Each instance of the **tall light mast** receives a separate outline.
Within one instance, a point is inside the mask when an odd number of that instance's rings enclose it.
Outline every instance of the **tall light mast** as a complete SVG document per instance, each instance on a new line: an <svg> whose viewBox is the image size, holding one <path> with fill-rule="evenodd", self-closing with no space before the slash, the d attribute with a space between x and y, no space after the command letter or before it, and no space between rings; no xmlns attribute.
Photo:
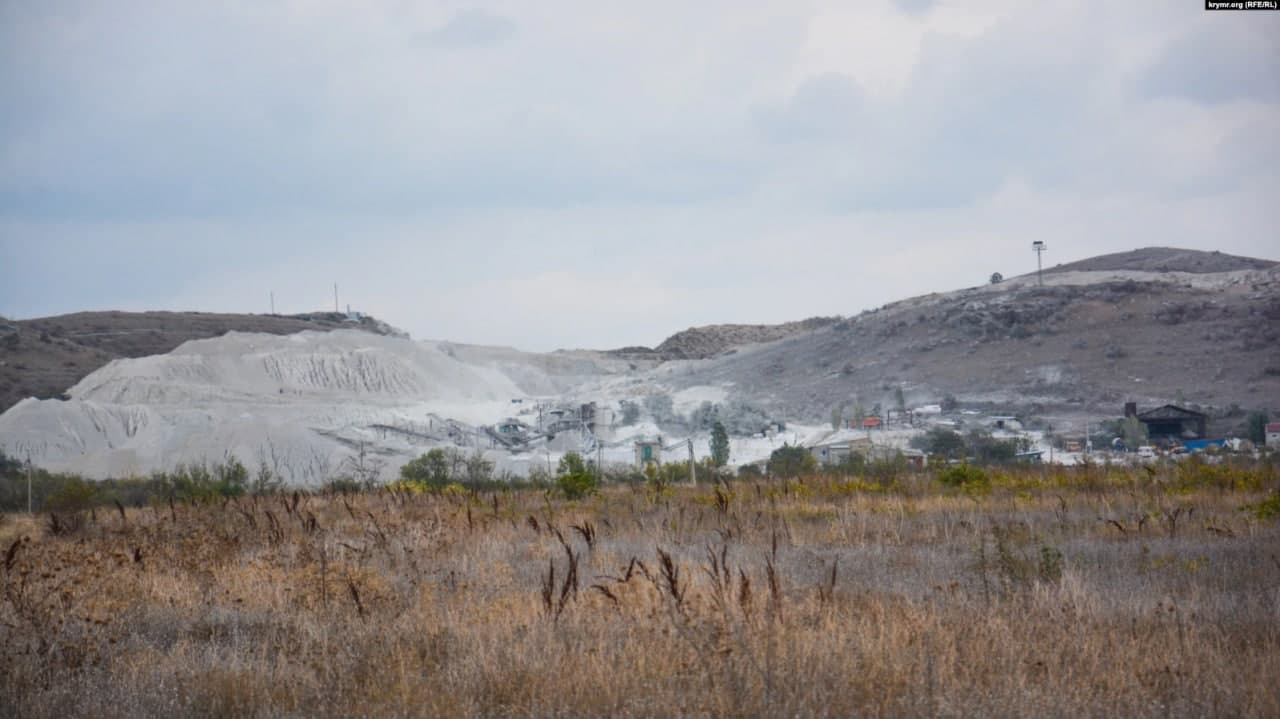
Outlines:
<svg viewBox="0 0 1280 719"><path fill-rule="evenodd" d="M1033 249L1037 257L1037 276L1039 285L1043 286L1042 267L1041 254L1047 249L1045 243L1042 241L1037 240L1032 242Z"/></svg>

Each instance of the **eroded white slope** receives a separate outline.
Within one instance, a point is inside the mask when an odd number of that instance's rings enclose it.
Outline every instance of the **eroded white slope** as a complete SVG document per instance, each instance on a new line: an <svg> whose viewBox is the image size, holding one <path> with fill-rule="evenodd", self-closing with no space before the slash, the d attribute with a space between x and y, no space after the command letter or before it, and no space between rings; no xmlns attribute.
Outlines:
<svg viewBox="0 0 1280 719"><path fill-rule="evenodd" d="M187 342L169 354L130 360L117 360L85 378L67 393L75 399L112 403L160 405L268 399L272 393L281 397L326 400L345 398L433 401L494 400L507 398L524 392L510 378L495 369L459 361L435 345L353 331L328 333L306 332L285 337L234 332L218 338Z"/></svg>
<svg viewBox="0 0 1280 719"><path fill-rule="evenodd" d="M419 434L475 431L452 425L494 423L512 412L512 399L569 392L618 370L616 363L568 355L530 355L513 350L423 342L349 331L282 336L239 333L186 343L167 355L115 361L90 375L68 391L71 400L25 400L0 416L0 449L52 470L75 471L91 476L119 476L168 469L180 463L220 460L231 453L250 465L267 464L293 482L311 482L337 471L363 441L380 453L390 469L422 450ZM404 428L408 431L385 431L378 427Z"/></svg>

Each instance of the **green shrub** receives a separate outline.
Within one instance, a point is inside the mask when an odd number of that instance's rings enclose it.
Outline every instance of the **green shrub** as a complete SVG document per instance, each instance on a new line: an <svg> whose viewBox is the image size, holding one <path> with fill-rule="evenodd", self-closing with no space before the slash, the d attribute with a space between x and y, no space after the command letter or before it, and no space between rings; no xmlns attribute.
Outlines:
<svg viewBox="0 0 1280 719"><path fill-rule="evenodd" d="M1251 512L1254 516L1260 520L1267 520L1280 518L1280 493L1273 493L1271 496L1255 504L1246 505L1240 509Z"/></svg>
<svg viewBox="0 0 1280 719"><path fill-rule="evenodd" d="M955 487L962 487L970 485L981 485L989 483L988 476L982 468L965 463L957 465L948 466L937 474L937 479L944 485Z"/></svg>
<svg viewBox="0 0 1280 719"><path fill-rule="evenodd" d="M94 484L76 476L61 477L57 487L46 496L43 503L43 509L48 511L65 512L74 512L88 509L95 504L96 496L98 492Z"/></svg>
<svg viewBox="0 0 1280 719"><path fill-rule="evenodd" d="M556 485L559 491L568 499L579 499L598 492L598 481L594 475L583 472L559 475L556 479Z"/></svg>
<svg viewBox="0 0 1280 719"><path fill-rule="evenodd" d="M599 479L587 464L580 454L573 452L567 452L561 459L558 465L556 484L559 491L568 499L579 499L598 491Z"/></svg>
<svg viewBox="0 0 1280 719"><path fill-rule="evenodd" d="M817 461L807 449L803 447L785 444L771 453L767 466L767 470L770 475L786 478L792 478L803 475L811 474L817 470Z"/></svg>
<svg viewBox="0 0 1280 719"><path fill-rule="evenodd" d="M438 489L446 485L450 479L450 463L444 449L435 448L400 467L400 478L406 482L424 484Z"/></svg>
<svg viewBox="0 0 1280 719"><path fill-rule="evenodd" d="M1030 551L1037 541L1024 528L1015 526L994 526L991 532L996 555L991 559L987 557L984 538L979 550L979 568L985 586L987 571L993 569L1001 587L1005 593L1029 588L1035 582L1050 584L1058 582L1062 578L1064 567L1064 558L1060 550L1046 543L1039 542L1038 551Z"/></svg>

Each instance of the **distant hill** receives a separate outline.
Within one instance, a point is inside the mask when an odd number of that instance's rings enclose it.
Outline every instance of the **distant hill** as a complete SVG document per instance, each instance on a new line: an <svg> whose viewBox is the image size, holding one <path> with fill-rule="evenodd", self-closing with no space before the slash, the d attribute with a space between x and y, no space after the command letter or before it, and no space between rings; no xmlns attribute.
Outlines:
<svg viewBox="0 0 1280 719"><path fill-rule="evenodd" d="M1278 265L1275 261L1230 255L1215 251L1200 251L1175 248L1153 247L1098 256L1075 262L1057 265L1044 271L1049 272L1090 271L1122 271L1211 273L1265 269Z"/></svg>
<svg viewBox="0 0 1280 719"><path fill-rule="evenodd" d="M839 317L815 317L804 320L773 325L724 324L690 328L672 335L655 349L665 359L706 359L738 346L774 341L800 333L815 330L839 321Z"/></svg>
<svg viewBox="0 0 1280 719"><path fill-rule="evenodd" d="M724 324L690 328L673 334L655 348L629 347L602 353L605 357L628 360L633 373L669 360L697 360L677 374L660 375L675 389L705 385L728 388L730 398L775 410L790 418L824 420L835 406L860 401L869 407L892 401L901 387L910 402L935 402L948 393L964 401L1075 412L1112 412L1127 398L1151 404L1177 400L1205 405L1280 408L1280 262L1217 253L1167 248L1147 248L1092 258L1048 269L1041 287L1033 276L1015 277L996 284L899 300L853 317L818 317L777 325ZM353 327L391 336L397 331L374 319L352 324L339 314L287 316L106 312L0 323L0 410L26 397L55 398L87 375L114 359L167 353L188 340L215 337L232 330L279 334Z"/></svg>
<svg viewBox="0 0 1280 719"><path fill-rule="evenodd" d="M315 313L292 315L225 314L194 312L125 312L110 311L77 313L27 320L0 320L0 413L27 397L56 398L84 377L115 359L140 357L168 353L188 340L218 337L230 331L259 332L282 335L308 330L359 329L382 335L404 334L380 321L369 317L350 322L341 313Z"/></svg>
<svg viewBox="0 0 1280 719"><path fill-rule="evenodd" d="M1280 263L1205 252L1151 248L1090 259L1046 271L1041 287L1033 274L979 287L910 298L768 344L742 347L673 376L680 387L713 385L733 387L730 394L797 418L820 419L840 405L893 406L896 389L903 388L909 402L935 402L943 396L1039 413L1114 415L1126 399L1147 405L1171 402L1280 410Z"/></svg>
<svg viewBox="0 0 1280 719"><path fill-rule="evenodd" d="M1203 410L1216 437L1242 431L1248 411L1265 410L1280 416L1280 264L1158 248L1100 258L1044 274L904 299L846 318L817 318L779 325L717 325L683 330L654 348L538 354L442 342L412 342L351 332L308 332L285 339L230 332L285 334L356 327L380 334L397 334L376 320L348 324L340 314L285 317L159 313L90 313L18 322L0 321L0 386L8 403L19 397L69 395L66 401L21 401L0 415L0 449L59 471L121 476L232 453L251 462L277 462L296 483L331 477L363 454L366 444L390 472L428 446L460 446L487 451L502 471L529 472L530 452L509 453L477 429L515 416L530 425L585 404L623 411L622 401L639 403L647 414L638 423L609 429L618 439L591 447L576 431L540 435L539 451L600 450L612 461L629 461L636 434L689 428L676 415L783 421L792 428L826 425L834 414L939 404L1020 416L1030 427L1082 434L1087 423L1118 417L1129 400L1146 409L1170 402ZM1229 271L1185 273L1161 268L1232 267Z"/></svg>

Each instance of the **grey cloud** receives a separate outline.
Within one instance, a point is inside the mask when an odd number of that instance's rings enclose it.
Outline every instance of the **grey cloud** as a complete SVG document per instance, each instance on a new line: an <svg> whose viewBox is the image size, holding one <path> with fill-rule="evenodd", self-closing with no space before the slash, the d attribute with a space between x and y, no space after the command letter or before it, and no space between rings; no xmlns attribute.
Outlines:
<svg viewBox="0 0 1280 719"><path fill-rule="evenodd" d="M804 46L814 13L780 1L735 14L732 7L511 5L511 20L463 13L417 39L430 48L489 47L478 53L423 51L404 42L419 4L402 12L298 13L267 2L229 13L214 5L83 5L74 18L0 3L0 148L0 309L26 314L115 305L258 309L272 287L303 309L324 305L331 279L359 299L377 291L385 304L366 307L420 335L539 345L601 345L596 329L614 327L623 344L635 296L680 298L644 314L648 343L691 317L748 322L844 311L953 281L951 267L921 280L920 259L889 262L894 248L937 241L939 263L960 263L1009 237L1046 236L1055 246L1221 242L1220 249L1247 254L1271 253L1277 216L1262 191L1278 180L1275 104L1220 108L1223 98L1274 98L1263 77L1225 88L1171 64L1199 42L1237 63L1272 57L1259 15L1151 23L1138 9L1111 9L1106 19L1059 4L1019 4L975 36L942 31L922 37L908 84L888 88L834 52ZM661 280L581 306L581 323L541 310L499 326L488 289L536 295L530 275L553 273L549 287L599 277L606 288L620 270L655 267ZM1116 87L1125 56L1190 23L1201 28L1171 45L1137 85ZM846 264L811 262L851 251L886 268L849 296ZM1143 101L1157 95L1208 99L1203 107ZM456 309L443 293L454 287L475 289ZM924 23L886 22L910 40ZM943 251L955 234L985 238ZM203 250L164 252L166 241ZM836 71L793 80L816 66ZM118 245L140 235L154 245Z"/></svg>
<svg viewBox="0 0 1280 719"><path fill-rule="evenodd" d="M1258 100L1266 102L1280 102L1280 76L1276 73L1280 65L1280 24L1273 19L1249 17L1249 27L1200 24L1191 32L1174 41L1141 77L1137 89L1141 96L1153 98L1166 97L1181 98L1208 105L1244 100Z"/></svg>
<svg viewBox="0 0 1280 719"><path fill-rule="evenodd" d="M420 33L414 37L414 44L424 46L447 48L465 48L488 47L498 44L514 33L515 23L505 18L487 13L481 10L469 9L457 13L445 24L430 31Z"/></svg>
<svg viewBox="0 0 1280 719"><path fill-rule="evenodd" d="M937 0L894 0L894 4L901 10L909 14L922 14L928 12L937 4Z"/></svg>
<svg viewBox="0 0 1280 719"><path fill-rule="evenodd" d="M976 203L1014 176L1046 189L1071 182L1081 146L1094 133L1107 132L1102 121L1090 115L1089 93L1098 73L1103 71L1102 61L1086 57L1070 61L1035 52L1035 41L1015 25L968 41L930 38L915 70L912 83L903 97L867 124L863 134L846 144L857 149L833 153L832 160L857 170L837 174L827 192L830 207L844 211L902 211L962 207Z"/></svg>
<svg viewBox="0 0 1280 719"><path fill-rule="evenodd" d="M807 78L785 105L759 110L756 120L767 139L779 142L840 139L850 137L857 132L866 102L861 89L851 77L834 72Z"/></svg>

